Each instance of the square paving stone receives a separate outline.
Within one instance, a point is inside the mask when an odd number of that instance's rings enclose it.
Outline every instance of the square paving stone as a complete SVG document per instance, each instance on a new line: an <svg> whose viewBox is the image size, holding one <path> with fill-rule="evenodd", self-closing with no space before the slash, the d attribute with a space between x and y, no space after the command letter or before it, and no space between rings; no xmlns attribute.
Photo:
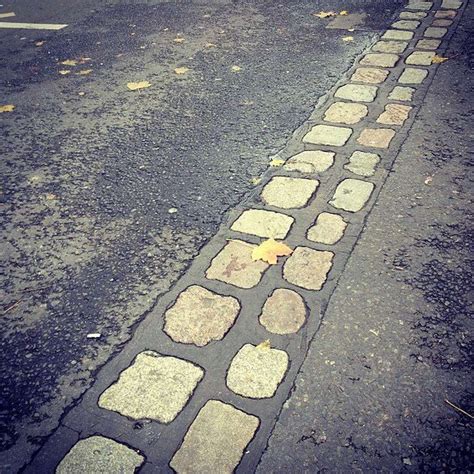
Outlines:
<svg viewBox="0 0 474 474"><path fill-rule="evenodd" d="M391 40L393 40L408 41L412 39L414 34L412 31L396 30L387 30L382 37L382 39Z"/></svg>
<svg viewBox="0 0 474 474"><path fill-rule="evenodd" d="M431 51L415 51L408 56L405 60L406 64L413 65L417 65L428 66L432 64L432 61L435 55L435 53Z"/></svg>
<svg viewBox="0 0 474 474"><path fill-rule="evenodd" d="M330 122L347 124L349 125L357 123L364 117L368 114L368 109L366 105L358 103L340 102L336 102L331 105L325 112L324 120Z"/></svg>
<svg viewBox="0 0 474 474"><path fill-rule="evenodd" d="M144 457L128 447L111 439L100 436L91 436L76 443L62 460L56 469L56 474L80 474L93 473L114 474L121 473L125 474L129 473L132 474L136 472L137 468L141 466L144 461Z"/></svg>
<svg viewBox="0 0 474 474"><path fill-rule="evenodd" d="M358 212L363 208L369 199L374 189L374 184L364 181L350 178L342 181L337 188L333 198L330 202L331 205L339 209L342 209L351 212Z"/></svg>
<svg viewBox="0 0 474 474"><path fill-rule="evenodd" d="M170 465L178 474L202 474L206 473L231 474L240 462L245 449L253 437L259 425L259 419L235 408L231 405L215 400L210 400L202 408L186 434L182 444L171 460Z"/></svg>
<svg viewBox="0 0 474 474"><path fill-rule="evenodd" d="M388 75L390 71L384 69L370 68L361 67L356 69L355 73L351 76L351 81L356 82L363 82L367 83L378 84L384 82Z"/></svg>
<svg viewBox="0 0 474 474"><path fill-rule="evenodd" d="M441 42L440 40L430 39L421 39L416 43L416 48L421 49L435 50L439 47Z"/></svg>
<svg viewBox="0 0 474 474"><path fill-rule="evenodd" d="M392 139L395 135L395 131L391 129L386 129L382 128L378 129L374 129L366 128L361 133L361 134L357 140L358 143L364 146L378 148L388 148L390 143Z"/></svg>
<svg viewBox="0 0 474 474"><path fill-rule="evenodd" d="M307 143L322 145L343 146L348 140L352 133L352 129L350 128L329 126L325 125L316 125L304 136L303 141Z"/></svg>
<svg viewBox="0 0 474 474"><path fill-rule="evenodd" d="M347 225L342 216L336 214L326 213L321 213L317 218L315 225L308 230L307 238L311 241L328 245L332 245L338 242L342 238Z"/></svg>
<svg viewBox="0 0 474 474"><path fill-rule="evenodd" d="M416 20L401 20L394 22L391 26L392 28L404 30L415 30L420 24L420 22Z"/></svg>
<svg viewBox="0 0 474 474"><path fill-rule="evenodd" d="M462 1L456 0L443 0L441 7L443 9L459 9L462 5Z"/></svg>
<svg viewBox="0 0 474 474"><path fill-rule="evenodd" d="M246 344L239 351L232 360L227 374L226 383L230 390L244 397L260 399L265 398L271 398L275 393L285 374L288 367L289 358L286 352L281 350L265 347L255 346L251 344Z"/></svg>
<svg viewBox="0 0 474 474"><path fill-rule="evenodd" d="M171 423L184 407L197 385L204 375L203 369L191 363L178 358L165 356L152 351L146 351L139 354L131 366L123 371L116 382L103 392L99 399L98 405L102 408L117 412L124 416L137 420L144 419L156 420L162 423Z"/></svg>
<svg viewBox="0 0 474 474"><path fill-rule="evenodd" d="M223 296L210 291L202 287L194 285L181 292L173 306L166 311L164 331L176 342L195 345L201 347L215 340L221 340L234 323L240 310L240 305L237 299L229 296Z"/></svg>
<svg viewBox="0 0 474 474"><path fill-rule="evenodd" d="M355 151L349 159L349 164L345 165L344 168L347 169L353 173L362 176L372 176L375 172L376 167L380 161L380 156L376 154L372 153L368 153L360 151Z"/></svg>
<svg viewBox="0 0 474 474"><path fill-rule="evenodd" d="M315 150L307 150L295 155L288 159L283 168L288 171L298 171L304 173L321 173L329 169L333 165L335 154L334 152L330 152Z"/></svg>
<svg viewBox="0 0 474 474"><path fill-rule="evenodd" d="M250 209L243 212L236 221L232 224L231 228L232 230L257 236L278 239L284 239L287 235L294 221L292 217L277 212L254 209Z"/></svg>
<svg viewBox="0 0 474 474"><path fill-rule="evenodd" d="M302 326L305 322L306 318L306 307L303 299L297 292L287 289L276 289L266 301L259 319L260 324L269 332L282 335L296 333Z"/></svg>
<svg viewBox="0 0 474 474"><path fill-rule="evenodd" d="M404 105L398 104L389 104L385 106L385 110L377 119L377 123L380 123L388 125L397 125L402 126L407 119L412 108L412 107Z"/></svg>
<svg viewBox="0 0 474 474"><path fill-rule="evenodd" d="M373 102L376 97L378 88L376 86L368 85L364 85L346 84L338 89L335 94L335 97L344 99L356 102Z"/></svg>
<svg viewBox="0 0 474 474"><path fill-rule="evenodd" d="M454 19L457 13L456 11L452 10L440 10L436 12L434 16L436 18L441 18Z"/></svg>
<svg viewBox="0 0 474 474"><path fill-rule="evenodd" d="M408 101L412 101L415 90L414 88L401 86L395 86L391 93L389 94L388 99L391 100Z"/></svg>
<svg viewBox="0 0 474 474"><path fill-rule="evenodd" d="M298 208L304 207L310 200L319 185L319 181L311 179L282 177L277 176L272 178L262 191L261 196L264 202L269 205L285 209Z"/></svg>
<svg viewBox="0 0 474 474"><path fill-rule="evenodd" d="M408 42L405 41L388 40L384 41L379 41L372 47L372 51L376 52L385 53L393 53L400 54L404 52L408 45Z"/></svg>
<svg viewBox="0 0 474 474"><path fill-rule="evenodd" d="M297 247L285 263L283 271L283 276L286 281L300 287L311 290L320 290L326 281L329 272L331 268L334 255L334 252L314 250L306 247Z"/></svg>
<svg viewBox="0 0 474 474"><path fill-rule="evenodd" d="M255 261L252 258L252 252L256 246L239 240L230 240L217 256L213 259L210 266L206 272L207 279L213 279L225 282L241 288L251 288L255 286L259 283L264 272L269 265L261 260Z"/></svg>
<svg viewBox="0 0 474 474"><path fill-rule="evenodd" d="M416 10L421 10L425 11L430 10L433 6L433 2L426 1L414 0L415 1L410 1L407 7L405 8L409 9Z"/></svg>
<svg viewBox="0 0 474 474"><path fill-rule="evenodd" d="M428 75L428 71L424 69L410 68L405 68L398 80L399 83L408 84L418 84L422 83L427 76Z"/></svg>
<svg viewBox="0 0 474 474"><path fill-rule="evenodd" d="M448 27L452 25L453 23L453 21L448 19L436 19L432 22L432 26L439 27Z"/></svg>
<svg viewBox="0 0 474 474"><path fill-rule="evenodd" d="M435 27L428 27L425 31L424 33L424 37L431 38L442 38L448 32L447 28Z"/></svg>
<svg viewBox="0 0 474 474"><path fill-rule="evenodd" d="M361 65L373 66L386 67L391 68L395 66L399 59L399 55L388 53L369 53L364 56L360 62Z"/></svg>
<svg viewBox="0 0 474 474"><path fill-rule="evenodd" d="M415 12L411 11L404 11L400 13L399 17L402 19L411 19L420 20L426 17L427 13L420 11Z"/></svg>

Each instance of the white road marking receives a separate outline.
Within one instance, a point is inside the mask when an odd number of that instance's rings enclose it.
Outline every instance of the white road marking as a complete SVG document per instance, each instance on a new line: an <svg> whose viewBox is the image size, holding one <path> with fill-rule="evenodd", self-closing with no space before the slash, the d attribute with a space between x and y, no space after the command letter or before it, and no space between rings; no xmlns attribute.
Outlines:
<svg viewBox="0 0 474 474"><path fill-rule="evenodd" d="M29 23L5 22L0 22L0 28L11 29L28 29L51 30L59 30L65 28L68 24L51 24Z"/></svg>
<svg viewBox="0 0 474 474"><path fill-rule="evenodd" d="M0 13L0 19L3 18L13 17L16 16L14 12L9 12L7 13Z"/></svg>

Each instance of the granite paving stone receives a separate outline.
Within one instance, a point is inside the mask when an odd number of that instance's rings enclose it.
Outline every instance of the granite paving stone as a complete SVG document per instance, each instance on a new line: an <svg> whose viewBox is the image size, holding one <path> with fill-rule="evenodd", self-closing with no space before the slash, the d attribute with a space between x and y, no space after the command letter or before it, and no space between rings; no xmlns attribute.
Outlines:
<svg viewBox="0 0 474 474"><path fill-rule="evenodd" d="M453 21L448 19L436 19L432 22L432 26L439 27L448 27L452 25Z"/></svg>
<svg viewBox="0 0 474 474"><path fill-rule="evenodd" d="M308 240L327 245L333 245L341 239L347 226L347 224L340 215L324 212L319 215L314 226L309 229L307 235Z"/></svg>
<svg viewBox="0 0 474 474"><path fill-rule="evenodd" d="M349 159L349 163L344 166L345 169L347 169L353 173L362 176L372 176L375 172L376 167L380 161L380 156L376 154L359 151L355 151Z"/></svg>
<svg viewBox="0 0 474 474"><path fill-rule="evenodd" d="M404 105L398 104L387 104L384 111L377 119L377 123L389 125L397 125L402 126L407 119L410 111L412 107Z"/></svg>
<svg viewBox="0 0 474 474"><path fill-rule="evenodd" d="M270 181L264 188L261 194L262 199L266 204L284 209L299 208L304 207L310 200L319 185L319 181L313 179L299 178L295 178L275 176Z"/></svg>
<svg viewBox="0 0 474 474"><path fill-rule="evenodd" d="M98 405L102 408L117 412L124 416L137 420L144 419L156 420L162 423L170 423L184 407L197 385L204 375L203 369L187 361L173 357L164 356L152 351L146 351L139 354L131 366L123 371L116 382L103 392L99 399Z"/></svg>
<svg viewBox="0 0 474 474"><path fill-rule="evenodd" d="M420 24L420 22L415 20L401 20L394 22L391 26L392 28L406 30L415 30Z"/></svg>
<svg viewBox="0 0 474 474"><path fill-rule="evenodd" d="M405 63L411 65L415 65L428 66L432 64L432 61L435 55L435 52L429 51L415 51L406 58Z"/></svg>
<svg viewBox="0 0 474 474"><path fill-rule="evenodd" d="M422 11L402 11L399 16L402 19L409 19L420 20L426 17L427 15L428 14Z"/></svg>
<svg viewBox="0 0 474 474"><path fill-rule="evenodd" d="M285 263L283 271L283 276L286 281L297 286L310 290L320 290L326 281L329 272L331 268L334 255L334 252L316 250L305 247L297 247Z"/></svg>
<svg viewBox="0 0 474 474"><path fill-rule="evenodd" d="M356 102L373 102L376 97L378 88L372 85L363 85L347 84L342 86L336 91L335 96L336 98L340 98Z"/></svg>
<svg viewBox="0 0 474 474"><path fill-rule="evenodd" d="M340 102L335 102L327 109L324 116L324 120L329 122L340 123L351 125L360 122L368 113L368 109L366 105L358 103Z"/></svg>
<svg viewBox="0 0 474 474"><path fill-rule="evenodd" d="M344 180L338 185L333 198L330 202L331 205L339 209L345 210L349 212L358 212L365 206L371 195L375 186L369 182L350 178Z"/></svg>
<svg viewBox="0 0 474 474"><path fill-rule="evenodd" d="M405 68L398 80L399 83L408 84L418 84L422 83L427 76L428 75L428 71L424 69L412 68Z"/></svg>
<svg viewBox="0 0 474 474"><path fill-rule="evenodd" d="M391 92L388 97L389 100L408 101L412 101L415 90L414 88L402 86L395 86L393 90Z"/></svg>
<svg viewBox="0 0 474 474"><path fill-rule="evenodd" d="M393 40L408 41L412 39L414 34L412 31L398 30L393 29L395 30L388 30L383 34L382 39L391 40Z"/></svg>
<svg viewBox="0 0 474 474"><path fill-rule="evenodd" d="M143 463L144 457L134 450L122 444L108 438L100 436L91 436L76 443L62 460L56 469L56 474L74 474L97 473L107 474L128 473L133 474Z"/></svg>
<svg viewBox="0 0 474 474"><path fill-rule="evenodd" d="M237 409L231 405L223 403L217 400L210 400L202 408L188 430L182 444L171 460L170 465L178 474L191 474L214 473L231 474L240 462L246 447L252 439L259 425L259 418Z"/></svg>
<svg viewBox="0 0 474 474"><path fill-rule="evenodd" d="M395 66L399 59L398 55L390 53L368 53L361 59L360 64L367 66L373 66L386 67L391 68Z"/></svg>
<svg viewBox="0 0 474 474"><path fill-rule="evenodd" d="M383 69L359 67L361 68L357 68L351 78L351 81L356 82L364 82L368 83L377 84L384 82L388 75L390 71Z"/></svg>
<svg viewBox="0 0 474 474"><path fill-rule="evenodd" d="M431 38L440 38L444 37L448 30L446 28L436 27L429 27L425 30L424 35L424 37Z"/></svg>
<svg viewBox="0 0 474 474"><path fill-rule="evenodd" d="M372 51L376 52L385 53L393 53L400 54L404 52L408 45L408 42L404 41L388 40L378 41L372 48Z"/></svg>
<svg viewBox="0 0 474 474"><path fill-rule="evenodd" d="M306 318L306 307L303 299L299 294L292 290L280 288L274 291L267 299L265 303L259 318L260 323L269 332L282 335L296 333L302 326L305 322Z"/></svg>
<svg viewBox="0 0 474 474"><path fill-rule="evenodd" d="M441 7L443 9L450 9L454 10L459 9L462 5L462 1L456 0L443 0Z"/></svg>
<svg viewBox="0 0 474 474"><path fill-rule="evenodd" d="M230 390L239 395L250 398L262 399L263 398L271 398L275 393L287 370L289 361L288 354L284 351L270 348L264 345L255 346L251 344L245 344L234 357L229 367L226 379L226 383Z"/></svg>
<svg viewBox="0 0 474 474"><path fill-rule="evenodd" d="M435 50L439 47L441 42L440 40L432 39L421 39L416 43L416 48L421 49Z"/></svg>
<svg viewBox="0 0 474 474"><path fill-rule="evenodd" d="M304 136L303 141L306 143L310 143L318 145L343 146L349 139L352 133L352 129L344 127L337 127L325 125L316 125Z"/></svg>
<svg viewBox="0 0 474 474"><path fill-rule="evenodd" d="M308 150L293 156L287 160L283 167L286 171L296 171L304 173L321 173L329 169L334 164L335 153L317 150Z"/></svg>
<svg viewBox="0 0 474 474"><path fill-rule="evenodd" d="M176 342L196 345L200 347L207 345L210 341L221 340L234 323L240 310L240 305L237 299L229 296L222 296L197 285L193 285L181 292L173 306L166 311L164 331Z"/></svg>
<svg viewBox="0 0 474 474"><path fill-rule="evenodd" d="M439 18L454 19L457 13L455 10L440 10L436 12L434 16L435 18Z"/></svg>
<svg viewBox="0 0 474 474"><path fill-rule="evenodd" d="M252 259L252 252L256 245L251 244L238 240L230 240L217 256L213 259L210 266L206 272L207 279L213 279L225 282L241 288L251 288L255 286L259 283L264 272L268 268L268 264L260 260L256 261Z"/></svg>
<svg viewBox="0 0 474 474"><path fill-rule="evenodd" d="M287 215L271 211L255 209L250 209L243 212L231 226L232 230L257 236L278 239L284 239L287 235L294 221L292 217Z"/></svg>
<svg viewBox="0 0 474 474"><path fill-rule="evenodd" d="M375 129L369 128L365 128L361 133L357 140L358 143L364 146L378 148L388 148L390 143L392 139L395 135L395 131L391 129L379 128Z"/></svg>
<svg viewBox="0 0 474 474"><path fill-rule="evenodd" d="M415 10L421 10L426 11L430 10L433 6L433 2L428 1L412 0L414 1L410 1L406 8L408 9Z"/></svg>

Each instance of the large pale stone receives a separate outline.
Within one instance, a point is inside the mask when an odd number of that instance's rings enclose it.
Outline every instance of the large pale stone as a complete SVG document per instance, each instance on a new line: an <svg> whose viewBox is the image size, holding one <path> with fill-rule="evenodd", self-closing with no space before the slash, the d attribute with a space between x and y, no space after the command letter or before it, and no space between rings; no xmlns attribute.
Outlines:
<svg viewBox="0 0 474 474"><path fill-rule="evenodd" d="M374 129L366 128L361 133L361 134L357 140L358 143L364 146L378 148L388 148L389 145L392 139L395 135L395 131L391 129L386 129L382 128L378 129Z"/></svg>
<svg viewBox="0 0 474 474"><path fill-rule="evenodd" d="M315 225L308 230L307 238L311 241L328 245L332 245L338 242L342 238L347 225L347 224L342 217L336 214L326 213L321 213L318 217Z"/></svg>
<svg viewBox="0 0 474 474"><path fill-rule="evenodd" d="M366 68L362 67L356 69L355 73L351 76L351 81L356 82L363 82L367 83L378 84L384 82L390 72L387 70L375 68Z"/></svg>
<svg viewBox="0 0 474 474"><path fill-rule="evenodd" d="M426 17L427 13L420 11L415 12L411 11L402 11L399 16L402 19L409 19L420 20Z"/></svg>
<svg viewBox="0 0 474 474"><path fill-rule="evenodd" d="M99 436L91 436L76 443L62 460L56 469L56 474L76 474L91 473L114 474L120 473L125 474L129 473L131 474L135 473L137 468L143 463L144 457L137 452L122 444L105 437Z"/></svg>
<svg viewBox="0 0 474 474"><path fill-rule="evenodd" d="M435 53L431 51L415 51L408 56L405 60L406 64L413 65L417 65L428 66L432 64L432 61L435 55Z"/></svg>
<svg viewBox="0 0 474 474"><path fill-rule="evenodd" d="M412 101L415 90L414 88L401 86L395 86L391 93L389 94L388 98L389 100L408 101Z"/></svg>
<svg viewBox="0 0 474 474"><path fill-rule="evenodd" d="M452 10L440 10L436 12L434 16L435 18L439 18L454 19L457 13L456 11Z"/></svg>
<svg viewBox="0 0 474 474"><path fill-rule="evenodd" d="M416 48L420 49L435 50L439 47L441 42L440 40L432 39L421 39L416 43Z"/></svg>
<svg viewBox="0 0 474 474"><path fill-rule="evenodd" d="M284 239L287 235L294 221L292 217L283 214L270 211L254 209L250 209L243 212L236 221L232 224L231 229L240 232L265 237L277 239Z"/></svg>
<svg viewBox="0 0 474 474"><path fill-rule="evenodd" d="M406 7L407 9L416 10L421 10L426 11L431 9L433 5L433 2L428 1L414 0L409 2L408 6Z"/></svg>
<svg viewBox="0 0 474 474"><path fill-rule="evenodd" d="M360 151L355 151L349 159L349 164L345 165L344 167L355 174L362 176L372 176L375 172L376 167L380 160L379 155L372 153L368 153Z"/></svg>
<svg viewBox="0 0 474 474"><path fill-rule="evenodd" d="M306 318L306 307L303 299L299 294L294 291L286 289L276 289L266 301L263 308L262 313L259 318L260 323L270 332L281 335L295 333L299 330L304 323Z"/></svg>
<svg viewBox="0 0 474 474"><path fill-rule="evenodd" d="M348 140L352 133L352 129L344 127L337 127L325 125L316 125L304 136L303 141L307 143L322 145L343 146Z"/></svg>
<svg viewBox="0 0 474 474"><path fill-rule="evenodd" d="M377 123L380 123L388 125L397 125L402 126L407 119L410 111L412 107L404 105L398 104L389 104L385 106L385 110L377 119Z"/></svg>
<svg viewBox="0 0 474 474"><path fill-rule="evenodd" d="M441 7L443 9L451 9L455 10L460 8L462 5L462 1L456 0L443 0Z"/></svg>
<svg viewBox="0 0 474 474"><path fill-rule="evenodd" d="M259 283L263 273L268 268L268 264L260 260L256 261L252 259L252 252L256 245L237 240L230 240L217 256L213 259L210 266L206 272L207 279L214 279L243 288L251 288L255 286Z"/></svg>
<svg viewBox="0 0 474 474"><path fill-rule="evenodd" d="M240 310L240 305L237 299L229 296L222 296L199 286L190 286L180 294L174 305L166 311L164 331L176 342L196 345L200 347L205 345L214 340L221 340L233 324Z"/></svg>
<svg viewBox="0 0 474 474"><path fill-rule="evenodd" d="M410 31L398 30L387 30L382 37L382 39L391 40L410 41L413 37L414 33Z"/></svg>
<svg viewBox="0 0 474 474"><path fill-rule="evenodd" d="M393 53L400 54L404 52L408 45L408 42L404 41L389 40L385 41L379 41L372 47L372 51L376 52L385 53Z"/></svg>
<svg viewBox="0 0 474 474"><path fill-rule="evenodd" d="M373 102L377 94L377 86L368 85L364 85L346 84L339 88L335 93L335 97L344 99L356 102Z"/></svg>
<svg viewBox="0 0 474 474"><path fill-rule="evenodd" d="M420 22L415 20L399 20L392 24L391 27L396 29L407 30L415 30L420 24Z"/></svg>
<svg viewBox="0 0 474 474"><path fill-rule="evenodd" d="M238 394L245 397L261 399L264 398L269 398L273 396L282 380L288 367L289 358L285 351L246 344L239 351L235 356L232 361L227 374L226 382L229 389Z"/></svg>
<svg viewBox="0 0 474 474"><path fill-rule="evenodd" d="M311 290L320 290L326 281L329 272L332 266L332 261L334 256L334 252L314 250L306 247L297 247L285 263L283 271L283 276L286 281L300 287Z"/></svg>
<svg viewBox="0 0 474 474"><path fill-rule="evenodd" d="M425 30L424 35L424 37L431 38L440 38L444 37L447 32L447 28L435 27L429 27Z"/></svg>
<svg viewBox="0 0 474 474"><path fill-rule="evenodd" d="M422 83L427 76L428 75L428 71L424 69L412 68L405 68L403 72L398 80L399 83L408 84L418 84Z"/></svg>
<svg viewBox="0 0 474 474"><path fill-rule="evenodd" d="M360 62L361 65L373 66L386 67L391 68L395 66L399 59L399 55L388 53L369 53L364 56Z"/></svg>
<svg viewBox="0 0 474 474"><path fill-rule="evenodd" d="M367 115L368 109L366 105L358 103L340 102L333 103L326 111L324 118L325 121L338 123L349 124L353 124L358 123L361 119Z"/></svg>
<svg viewBox="0 0 474 474"><path fill-rule="evenodd" d="M448 27L452 25L453 23L453 21L452 20L444 19L436 19L432 22L432 26L437 27Z"/></svg>
<svg viewBox="0 0 474 474"><path fill-rule="evenodd" d="M259 425L259 419L235 408L231 405L215 400L210 400L202 408L188 430L181 446L171 459L170 466L179 474L198 474L209 473L232 474L242 458L246 447L252 439Z"/></svg>
<svg viewBox="0 0 474 474"><path fill-rule="evenodd" d="M368 182L355 179L344 179L338 186L333 198L330 202L330 204L337 208L352 212L358 212L363 208L369 199L374 189L374 184Z"/></svg>
<svg viewBox="0 0 474 474"><path fill-rule="evenodd" d="M312 197L320 183L316 180L300 178L293 178L276 176L272 178L270 182L265 186L261 194L263 201L269 205L285 209L304 207Z"/></svg>
<svg viewBox="0 0 474 474"><path fill-rule="evenodd" d="M132 365L121 373L118 380L101 394L98 403L100 407L117 412L124 416L134 419L147 419L156 420L162 423L170 423L184 407L197 385L204 375L203 369L191 363L178 358L163 356L153 351L146 351L139 354Z"/></svg>
<svg viewBox="0 0 474 474"><path fill-rule="evenodd" d="M298 171L304 173L321 173L333 166L335 154L334 152L330 152L315 150L307 150L309 151L304 151L288 159L283 168L288 171Z"/></svg>

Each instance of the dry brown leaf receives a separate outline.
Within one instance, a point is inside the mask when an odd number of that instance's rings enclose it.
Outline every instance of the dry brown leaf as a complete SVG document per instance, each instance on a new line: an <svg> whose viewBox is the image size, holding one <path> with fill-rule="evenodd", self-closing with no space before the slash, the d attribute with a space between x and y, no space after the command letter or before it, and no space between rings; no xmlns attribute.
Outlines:
<svg viewBox="0 0 474 474"><path fill-rule="evenodd" d="M15 105L9 104L5 105L1 105L0 108L0 113L8 112L12 112L15 108Z"/></svg>
<svg viewBox="0 0 474 474"><path fill-rule="evenodd" d="M322 11L318 13L314 13L313 15L317 17L322 19L330 17L337 16L337 13L333 11L326 12Z"/></svg>
<svg viewBox="0 0 474 474"><path fill-rule="evenodd" d="M252 251L252 258L254 261L261 260L268 263L272 265L277 264L277 257L282 256L286 256L290 255L293 251L289 247L282 243L275 241L272 237L262 243Z"/></svg>
<svg viewBox="0 0 474 474"><path fill-rule="evenodd" d="M127 83L127 88L132 91L150 87L151 85L152 84L148 81L141 81L139 82L131 82Z"/></svg>
<svg viewBox="0 0 474 474"><path fill-rule="evenodd" d="M345 42L350 42L354 41L354 37L352 36L347 36L345 37L344 37L341 39Z"/></svg>
<svg viewBox="0 0 474 474"><path fill-rule="evenodd" d="M79 61L73 60L67 60L60 62L60 64L68 66L76 66L78 62Z"/></svg>
<svg viewBox="0 0 474 474"><path fill-rule="evenodd" d="M231 68L232 72L239 72L243 69L241 67L237 65L233 65Z"/></svg>
<svg viewBox="0 0 474 474"><path fill-rule="evenodd" d="M80 71L76 74L79 75L86 75L90 74L93 70L91 69L88 69Z"/></svg>
<svg viewBox="0 0 474 474"><path fill-rule="evenodd" d="M61 75L66 75L71 73L71 71L69 70L60 70L57 72Z"/></svg>
<svg viewBox="0 0 474 474"><path fill-rule="evenodd" d="M260 343L256 346L257 349L261 349L266 350L271 348L271 344L269 339L266 340Z"/></svg>
<svg viewBox="0 0 474 474"><path fill-rule="evenodd" d="M282 166L285 162L285 160L273 158L270 162L270 166L273 167L278 167Z"/></svg>
<svg viewBox="0 0 474 474"><path fill-rule="evenodd" d="M186 67L177 67L179 68L175 68L174 72L178 75L182 75L187 73L190 70Z"/></svg>
<svg viewBox="0 0 474 474"><path fill-rule="evenodd" d="M432 58L432 64L439 64L443 63L449 59L449 58L436 55Z"/></svg>
<svg viewBox="0 0 474 474"><path fill-rule="evenodd" d="M173 39L173 42L177 43L181 43L185 42L185 38L180 37L176 37L178 38Z"/></svg>

